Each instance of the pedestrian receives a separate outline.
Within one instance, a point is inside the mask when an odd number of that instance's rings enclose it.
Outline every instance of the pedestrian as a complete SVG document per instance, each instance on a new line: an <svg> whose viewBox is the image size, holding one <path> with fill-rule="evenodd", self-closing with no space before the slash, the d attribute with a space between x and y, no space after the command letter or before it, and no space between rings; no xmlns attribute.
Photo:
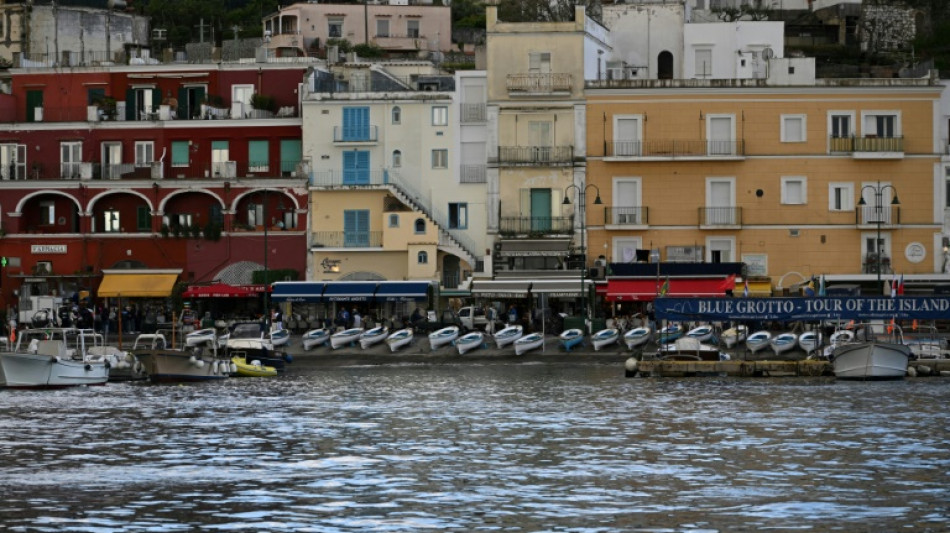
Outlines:
<svg viewBox="0 0 950 533"><path fill-rule="evenodd" d="M280 330L283 329L283 316L281 311L279 307L275 307L273 314L273 323L276 330Z"/></svg>
<svg viewBox="0 0 950 533"><path fill-rule="evenodd" d="M518 312L516 306L513 304L511 304L508 313L508 319L509 325L515 325L518 320Z"/></svg>
<svg viewBox="0 0 950 533"><path fill-rule="evenodd" d="M353 328L358 328L362 327L362 318L358 309L354 308L352 316L353 316Z"/></svg>
<svg viewBox="0 0 950 533"><path fill-rule="evenodd" d="M495 329L496 311L493 306L489 305L486 310L486 331L489 335L493 334Z"/></svg>

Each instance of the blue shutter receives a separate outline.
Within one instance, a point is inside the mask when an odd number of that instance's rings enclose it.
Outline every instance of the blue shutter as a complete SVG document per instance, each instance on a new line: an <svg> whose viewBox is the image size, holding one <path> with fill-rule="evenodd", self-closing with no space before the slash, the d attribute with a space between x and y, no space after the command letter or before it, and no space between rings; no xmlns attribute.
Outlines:
<svg viewBox="0 0 950 533"><path fill-rule="evenodd" d="M369 151L347 151L343 153L343 185L368 185L370 182L370 174L369 170L370 160L370 155Z"/></svg>
<svg viewBox="0 0 950 533"><path fill-rule="evenodd" d="M369 107L345 107L343 110L343 130L342 141L365 141L369 140Z"/></svg>
<svg viewBox="0 0 950 533"><path fill-rule="evenodd" d="M365 247L369 246L369 210L344 210L344 247Z"/></svg>

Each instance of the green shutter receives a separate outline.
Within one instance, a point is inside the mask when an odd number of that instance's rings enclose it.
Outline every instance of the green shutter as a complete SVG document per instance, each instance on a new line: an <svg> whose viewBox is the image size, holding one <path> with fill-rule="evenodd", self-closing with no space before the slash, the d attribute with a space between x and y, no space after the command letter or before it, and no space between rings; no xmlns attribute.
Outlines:
<svg viewBox="0 0 950 533"><path fill-rule="evenodd" d="M148 206L137 206L137 229L140 231L151 231L151 218Z"/></svg>
<svg viewBox="0 0 950 533"><path fill-rule="evenodd" d="M280 147L281 174L290 174L295 171L302 158L302 149L301 140L297 139L287 139L281 140Z"/></svg>
<svg viewBox="0 0 950 533"><path fill-rule="evenodd" d="M266 171L269 166L269 143L265 140L252 140L248 142L248 164L249 168L259 171Z"/></svg>
<svg viewBox="0 0 950 533"><path fill-rule="evenodd" d="M188 141L173 141L172 144L171 157L172 166L189 166L189 145Z"/></svg>

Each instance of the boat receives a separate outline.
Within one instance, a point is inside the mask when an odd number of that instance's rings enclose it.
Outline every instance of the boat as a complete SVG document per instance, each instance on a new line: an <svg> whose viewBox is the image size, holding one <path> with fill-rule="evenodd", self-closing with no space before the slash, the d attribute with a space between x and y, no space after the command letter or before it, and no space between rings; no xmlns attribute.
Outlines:
<svg viewBox="0 0 950 533"><path fill-rule="evenodd" d="M748 334L748 327L744 325L737 325L726 330L721 334L720 339L726 348L731 348L745 341Z"/></svg>
<svg viewBox="0 0 950 533"><path fill-rule="evenodd" d="M454 325L442 328L428 335L431 350L434 350L446 344L449 344L455 341L459 336L459 327Z"/></svg>
<svg viewBox="0 0 950 533"><path fill-rule="evenodd" d="M0 386L11 388L61 388L88 385L103 385L109 380L110 365L102 358L90 358L85 349L82 336L76 335L75 330L67 329L45 329L20 331L15 348L10 352L0 354ZM78 344L74 347L69 346L70 339Z"/></svg>
<svg viewBox="0 0 950 533"><path fill-rule="evenodd" d="M92 330L83 329L77 334L83 337L82 342L90 359L95 360L103 360L110 366L109 375L109 381L130 381L141 380L146 378L142 365L126 350L122 350L115 346L105 344L103 335Z"/></svg>
<svg viewBox="0 0 950 533"><path fill-rule="evenodd" d="M615 328L607 328L594 333L591 337L591 342L595 351L599 351L600 349L609 345L615 343L619 340L619 330Z"/></svg>
<svg viewBox="0 0 950 533"><path fill-rule="evenodd" d="M822 343L822 334L817 331L807 331L798 336L798 346L808 354L814 352L819 349Z"/></svg>
<svg viewBox="0 0 950 533"><path fill-rule="evenodd" d="M387 339L389 332L388 327L382 326L378 326L362 332L359 337L359 343L362 349L366 349Z"/></svg>
<svg viewBox="0 0 950 533"><path fill-rule="evenodd" d="M275 376L279 373L275 367L262 365L259 360L254 360L248 361L245 357L237 356L231 358L233 374L237 376L246 377L270 377Z"/></svg>
<svg viewBox="0 0 950 533"><path fill-rule="evenodd" d="M725 361L730 360L730 356L720 351L719 347L711 344L703 343L694 337L686 336L661 346L657 356L660 360L675 361Z"/></svg>
<svg viewBox="0 0 950 533"><path fill-rule="evenodd" d="M762 330L751 334L746 338L745 342L748 349L753 354L769 346L772 335L769 331Z"/></svg>
<svg viewBox="0 0 950 533"><path fill-rule="evenodd" d="M645 345L650 339L652 335L652 330L648 327L643 326L641 327L636 327L624 333L623 340L628 349L633 349Z"/></svg>
<svg viewBox="0 0 950 533"><path fill-rule="evenodd" d="M190 332L185 335L185 346L189 348L202 345L208 343L216 343L218 339L217 331L213 328L204 328L206 329L201 329Z"/></svg>
<svg viewBox="0 0 950 533"><path fill-rule="evenodd" d="M514 341L513 344L516 355L521 355L529 351L542 347L544 343L544 336L540 333L531 333L520 338Z"/></svg>
<svg viewBox="0 0 950 533"><path fill-rule="evenodd" d="M140 334L135 340L131 352L136 359L141 362L148 379L153 382L184 382L222 380L230 377L232 371L230 359L219 359L216 346L212 343L209 350L206 346L197 346L186 349L176 349L167 343L164 333Z"/></svg>
<svg viewBox="0 0 950 533"><path fill-rule="evenodd" d="M922 332L917 334L913 337L904 338L904 343L910 347L914 359L944 359L948 357L947 344L947 340L941 337L938 333L936 328L932 326L918 326L913 328L915 331L922 330Z"/></svg>
<svg viewBox="0 0 950 533"><path fill-rule="evenodd" d="M330 330L326 328L316 328L308 331L302 335L302 347L305 351L328 343L330 339Z"/></svg>
<svg viewBox="0 0 950 533"><path fill-rule="evenodd" d="M523 326L519 325L511 325L504 328L493 335L493 337L498 348L502 348L513 343L522 337L523 337Z"/></svg>
<svg viewBox="0 0 950 533"><path fill-rule="evenodd" d="M567 351L569 351L574 347L582 343L584 338L583 330L576 328L572 328L563 331L558 337L562 347Z"/></svg>
<svg viewBox="0 0 950 533"><path fill-rule="evenodd" d="M829 338L829 344L823 349L823 355L829 359L833 356L834 351L836 347L852 342L854 340L855 332L851 329L839 329L834 331Z"/></svg>
<svg viewBox="0 0 950 533"><path fill-rule="evenodd" d="M481 347L484 345L484 333L480 331L473 331L458 338L455 342L456 347L460 355L464 354Z"/></svg>
<svg viewBox="0 0 950 533"><path fill-rule="evenodd" d="M913 357L910 347L903 343L900 328L893 324L887 327L893 332L886 337L878 338L872 329L884 327L883 325L865 326L851 342L844 343L834 348L832 356L833 371L837 379L873 380L902 379L906 376L909 360Z"/></svg>
<svg viewBox="0 0 950 533"><path fill-rule="evenodd" d="M686 334L687 337L695 338L702 343L708 343L713 337L714 329L711 325L703 324L689 330Z"/></svg>
<svg viewBox="0 0 950 533"><path fill-rule="evenodd" d="M273 366L280 372L284 371L286 364L292 361L292 357L284 351L276 349L269 337L264 337L259 322L248 321L246 322L235 322L231 327L228 338L224 345L224 354L228 359L235 355L245 357L250 360L258 360L265 366Z"/></svg>
<svg viewBox="0 0 950 533"><path fill-rule="evenodd" d="M330 338L330 344L332 349L336 349L342 346L349 345L355 345L358 341L360 336L365 331L364 328L350 328L332 334Z"/></svg>
<svg viewBox="0 0 950 533"><path fill-rule="evenodd" d="M414 337L413 328L404 328L399 330L398 330L391 334L386 338L386 342L392 352L395 352L399 349L409 344L413 341Z"/></svg>
<svg viewBox="0 0 950 533"><path fill-rule="evenodd" d="M271 343L275 348L278 347L287 345L289 343L291 332L284 328L279 328L271 331L269 335Z"/></svg>
<svg viewBox="0 0 950 533"><path fill-rule="evenodd" d="M779 355L797 347L798 334L789 332L785 332L775 336L770 339L769 344L776 355Z"/></svg>
<svg viewBox="0 0 950 533"><path fill-rule="evenodd" d="M683 325L676 323L672 323L660 329L657 333L657 344L660 345L671 343L683 336L685 331Z"/></svg>

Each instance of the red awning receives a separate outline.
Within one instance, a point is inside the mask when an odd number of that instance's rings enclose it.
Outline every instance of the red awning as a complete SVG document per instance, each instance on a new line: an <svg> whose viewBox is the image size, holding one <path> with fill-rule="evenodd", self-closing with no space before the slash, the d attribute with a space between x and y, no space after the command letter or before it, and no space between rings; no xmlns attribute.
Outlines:
<svg viewBox="0 0 950 533"><path fill-rule="evenodd" d="M252 297L256 296L262 291L256 290L257 286L234 286L221 283L204 286L190 286L182 293L182 297L187 298L229 298Z"/></svg>
<svg viewBox="0 0 950 533"><path fill-rule="evenodd" d="M724 278L669 278L669 289L665 297L724 297L727 290L733 290L735 285L735 275ZM606 299L610 301L654 301L660 287L665 283L666 279L662 278L658 281L654 279L616 280L608 280Z"/></svg>

